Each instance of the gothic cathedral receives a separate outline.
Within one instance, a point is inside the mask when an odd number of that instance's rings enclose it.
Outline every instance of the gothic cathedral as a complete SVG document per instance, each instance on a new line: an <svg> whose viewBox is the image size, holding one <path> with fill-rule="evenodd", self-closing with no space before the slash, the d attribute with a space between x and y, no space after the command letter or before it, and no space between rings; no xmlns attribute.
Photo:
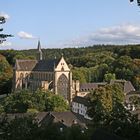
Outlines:
<svg viewBox="0 0 140 140"><path fill-rule="evenodd" d="M58 60L56 59L48 60L44 60L43 58L43 54L41 48L40 41L38 41L38 49L37 60L16 60L14 71L14 90L28 89L34 92L35 91L39 88L43 89L44 90L49 90L53 92L55 93L53 94L58 94L64 97L69 102L71 102L72 98L75 96L76 92L77 91L73 88L76 86L73 86L74 84L72 80L72 73L65 60L63 56Z"/></svg>

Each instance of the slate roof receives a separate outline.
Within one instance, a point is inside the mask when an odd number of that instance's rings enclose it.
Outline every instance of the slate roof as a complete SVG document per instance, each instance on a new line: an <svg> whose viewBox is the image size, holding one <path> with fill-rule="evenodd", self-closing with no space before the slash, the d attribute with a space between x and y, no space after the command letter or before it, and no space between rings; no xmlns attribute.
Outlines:
<svg viewBox="0 0 140 140"><path fill-rule="evenodd" d="M32 71L35 66L36 65L38 61L36 60L16 60L16 70L23 71Z"/></svg>
<svg viewBox="0 0 140 140"><path fill-rule="evenodd" d="M89 104L89 100L85 97L76 96L73 98L73 102L80 103L80 104L84 104L86 106L90 105Z"/></svg>
<svg viewBox="0 0 140 140"><path fill-rule="evenodd" d="M94 90L100 86L103 86L107 84L106 82L103 82L99 83L88 83L80 84L80 91L89 91Z"/></svg>
<svg viewBox="0 0 140 140"><path fill-rule="evenodd" d="M59 122L66 126L67 127L69 127L73 125L74 124L78 124L83 127L86 128L87 128L86 124L89 123L90 123L90 121L82 117L81 116L70 111L65 111L67 112L41 112L34 114L36 116L32 116L36 118L34 119L37 119L38 124L41 125L41 122L42 124L44 120L48 117L54 118L55 120L55 122ZM0 115L0 121L2 121L5 117L8 119L9 123L10 121L15 119L16 118L22 118L34 115L31 113L13 113L11 114L6 114Z"/></svg>
<svg viewBox="0 0 140 140"><path fill-rule="evenodd" d="M21 71L43 71L52 72L54 70L54 66L56 66L58 64L59 60L55 60L55 59L53 60L38 60L40 61L34 60L16 60L16 70Z"/></svg>
<svg viewBox="0 0 140 140"><path fill-rule="evenodd" d="M132 91L135 91L135 89L131 82L130 81L122 80L111 80L110 84L119 83L123 84L124 92L125 93L127 94L128 93Z"/></svg>
<svg viewBox="0 0 140 140"><path fill-rule="evenodd" d="M35 118L37 119L38 123L41 123L44 119L49 113L50 112L40 112L38 113L37 113Z"/></svg>
<svg viewBox="0 0 140 140"><path fill-rule="evenodd" d="M67 112L53 112L49 113L53 116L54 116L54 117L57 121L62 123L66 126L69 127L73 125L75 123L76 123L84 127L86 127L86 125L84 121L79 119L77 115L76 115L70 111L65 111Z"/></svg>
<svg viewBox="0 0 140 140"><path fill-rule="evenodd" d="M131 82L130 81L126 81L124 84L124 91L125 93L129 93L131 91L135 91L135 89Z"/></svg>

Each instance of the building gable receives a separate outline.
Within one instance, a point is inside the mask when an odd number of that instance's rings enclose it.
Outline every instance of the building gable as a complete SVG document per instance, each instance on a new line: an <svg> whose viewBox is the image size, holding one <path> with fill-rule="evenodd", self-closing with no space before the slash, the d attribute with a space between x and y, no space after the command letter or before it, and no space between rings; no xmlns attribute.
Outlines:
<svg viewBox="0 0 140 140"><path fill-rule="evenodd" d="M63 59L63 55L55 69L55 71L70 71L70 70L64 58Z"/></svg>

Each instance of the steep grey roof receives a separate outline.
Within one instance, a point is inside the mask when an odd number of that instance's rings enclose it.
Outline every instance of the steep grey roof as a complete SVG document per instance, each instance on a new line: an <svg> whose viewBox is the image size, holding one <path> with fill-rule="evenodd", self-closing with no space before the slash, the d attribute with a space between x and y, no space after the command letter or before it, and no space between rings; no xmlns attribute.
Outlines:
<svg viewBox="0 0 140 140"><path fill-rule="evenodd" d="M59 60L55 60L56 59L52 60L39 60L41 61L33 60L16 60L16 70L21 71L47 71L52 72L54 70L54 66L57 65Z"/></svg>
<svg viewBox="0 0 140 140"><path fill-rule="evenodd" d="M50 113L48 112L41 112L37 113L35 118L37 119L38 123L39 123L44 120L44 118Z"/></svg>
<svg viewBox="0 0 140 140"><path fill-rule="evenodd" d="M40 112L36 114L33 115L32 113L18 113L6 114L0 115L0 121L4 119L6 117L8 119L9 123L10 121L15 119L16 118L22 118L32 116L36 118L34 119L37 119L38 124L41 125L41 122L42 124L44 120L48 117L53 117L55 120L55 122L59 122L68 127L69 127L76 123L82 126L83 127L87 128L86 125L86 123L89 123L89 120L86 119L77 114L70 112L72 111L68 111L66 112Z"/></svg>
<svg viewBox="0 0 140 140"><path fill-rule="evenodd" d="M86 127L85 123L80 120L79 119L75 114L69 111L65 112L51 112L51 115L54 116L54 117L57 121L62 123L66 126L69 127L73 125L75 123L76 123L84 127Z"/></svg>
<svg viewBox="0 0 140 140"><path fill-rule="evenodd" d="M73 98L73 102L79 103L84 105L87 106L89 105L89 100L85 97L76 96Z"/></svg>
<svg viewBox="0 0 140 140"><path fill-rule="evenodd" d="M55 63L54 65L55 61L53 60L42 60L38 61L38 62L35 66L33 70L34 71L53 71L54 69L54 67Z"/></svg>
<svg viewBox="0 0 140 140"><path fill-rule="evenodd" d="M131 82L130 81L126 81L124 84L124 91L125 93L129 93L131 91L135 91L135 89Z"/></svg>
<svg viewBox="0 0 140 140"><path fill-rule="evenodd" d="M35 60L16 60L16 70L23 71L32 71L37 63L39 61Z"/></svg>
<svg viewBox="0 0 140 140"><path fill-rule="evenodd" d="M110 84L119 83L123 85L124 93L126 93L126 94L130 92L131 91L135 91L135 89L131 82L130 81L122 80L111 80Z"/></svg>
<svg viewBox="0 0 140 140"><path fill-rule="evenodd" d="M94 90L100 86L103 86L107 84L106 82L103 82L99 83L88 83L80 84L80 91L89 91Z"/></svg>

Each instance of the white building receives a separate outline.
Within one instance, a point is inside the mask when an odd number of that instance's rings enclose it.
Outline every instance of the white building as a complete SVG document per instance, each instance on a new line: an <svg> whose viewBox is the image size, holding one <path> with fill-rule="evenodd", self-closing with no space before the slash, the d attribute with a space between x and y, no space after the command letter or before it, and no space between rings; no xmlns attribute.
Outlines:
<svg viewBox="0 0 140 140"><path fill-rule="evenodd" d="M87 111L89 103L88 99L85 97L76 96L73 98L72 105L72 110L73 112L83 116L85 118L90 120L92 119L88 116Z"/></svg>

